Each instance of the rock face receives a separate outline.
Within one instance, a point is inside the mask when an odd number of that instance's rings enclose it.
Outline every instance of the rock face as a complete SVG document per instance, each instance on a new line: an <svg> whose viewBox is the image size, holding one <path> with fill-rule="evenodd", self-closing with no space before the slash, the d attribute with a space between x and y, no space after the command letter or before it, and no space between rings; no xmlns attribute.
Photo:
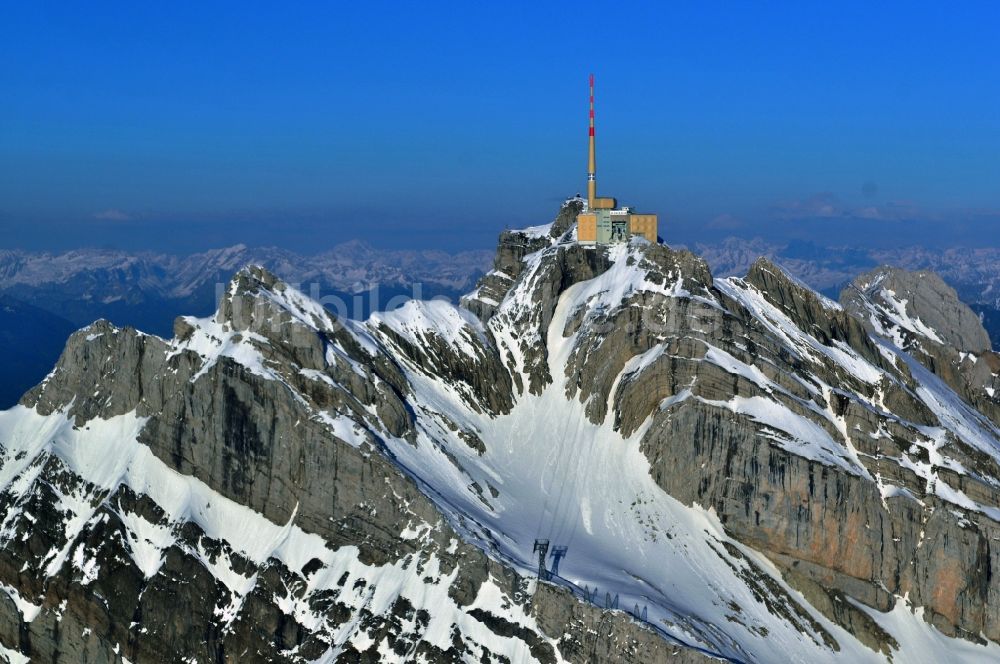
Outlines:
<svg viewBox="0 0 1000 664"><path fill-rule="evenodd" d="M571 240L575 231L576 216L583 210L583 199L569 199L562 205L556 218L551 224L526 231L504 231L500 236L493 269L482 278L474 291L463 299L463 305L475 313L485 322L491 317L496 308L506 297L511 288L518 280L525 268L525 257L550 246L554 239L563 242Z"/></svg>
<svg viewBox="0 0 1000 664"><path fill-rule="evenodd" d="M860 304L839 305L813 293L766 259L755 262L745 278L715 279L699 256L639 241L611 247L582 247L571 241L581 201L573 199L550 225L501 234L495 265L458 309L443 302L415 302L360 323L339 319L261 267L239 271L213 318L178 318L171 340L99 322L72 335L53 373L0 419L0 655L33 661L492 662L909 661L1000 657L1000 546L1000 433L954 376L939 369L944 350L967 355L980 339L963 318L954 331L922 309L936 296L912 297L919 318L941 338L921 355ZM536 540L567 548L557 576L537 580Z"/></svg>

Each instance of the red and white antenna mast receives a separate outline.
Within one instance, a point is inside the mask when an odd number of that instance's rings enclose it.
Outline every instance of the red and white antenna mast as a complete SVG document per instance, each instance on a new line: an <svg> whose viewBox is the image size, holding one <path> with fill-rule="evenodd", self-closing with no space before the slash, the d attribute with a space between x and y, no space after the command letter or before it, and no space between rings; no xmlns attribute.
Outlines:
<svg viewBox="0 0 1000 664"><path fill-rule="evenodd" d="M588 205L589 209L594 209L595 201L597 196L596 189L596 162L595 129L594 94L594 75L590 73L589 80L590 93L589 102L589 153L588 176Z"/></svg>

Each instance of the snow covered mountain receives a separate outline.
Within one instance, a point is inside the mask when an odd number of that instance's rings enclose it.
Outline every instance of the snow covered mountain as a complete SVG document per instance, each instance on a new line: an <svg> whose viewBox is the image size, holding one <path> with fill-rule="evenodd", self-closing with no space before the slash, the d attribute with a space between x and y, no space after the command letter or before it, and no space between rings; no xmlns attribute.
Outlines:
<svg viewBox="0 0 1000 664"><path fill-rule="evenodd" d="M767 260L754 261L745 277L713 278L704 259L641 241L602 249L572 243L577 203L567 203L551 226L502 233L493 268L458 307L440 301L414 302L359 322L338 318L261 266L239 270L214 316L178 318L170 340L99 322L74 334L52 374L0 418L0 645L10 661L539 662L884 662L996 661L1000 656L1000 547L1000 422L962 394L900 330L908 325L923 339L954 339L951 322L907 307L924 298L877 299L892 288L861 288L864 298L839 304L820 296ZM540 538L567 549L556 576L540 581L533 546Z"/></svg>

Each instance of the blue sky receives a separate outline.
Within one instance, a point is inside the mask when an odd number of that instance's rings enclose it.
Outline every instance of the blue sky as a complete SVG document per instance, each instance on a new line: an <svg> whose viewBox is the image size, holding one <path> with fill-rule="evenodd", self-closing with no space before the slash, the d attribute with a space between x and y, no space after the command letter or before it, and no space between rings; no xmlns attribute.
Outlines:
<svg viewBox="0 0 1000 664"><path fill-rule="evenodd" d="M561 199L585 188L587 73L596 73L600 190L640 209L661 213L661 233L668 242L694 242L729 235L883 244L998 244L1000 232L1000 56L994 39L1000 12L988 3L963 3L959 9L920 3L505 3L124 3L6 2L0 8L0 246L53 249L89 245L185 251L242 242L316 251L353 237L387 247L491 248L500 229L549 221Z"/></svg>

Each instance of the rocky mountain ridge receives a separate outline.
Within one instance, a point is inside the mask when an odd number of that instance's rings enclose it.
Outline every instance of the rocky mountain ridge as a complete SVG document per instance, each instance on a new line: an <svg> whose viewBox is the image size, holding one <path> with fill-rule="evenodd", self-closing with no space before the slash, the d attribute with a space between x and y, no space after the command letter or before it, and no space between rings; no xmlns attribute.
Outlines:
<svg viewBox="0 0 1000 664"><path fill-rule="evenodd" d="M717 276L743 275L758 257L763 256L780 263L785 269L818 290L834 297L848 284L860 275L886 265L909 271L935 273L957 291L962 301L976 309L989 333L995 348L1000 347L1000 248L990 247L934 249L918 246L895 249L873 249L850 245L829 247L800 242L785 244L770 242L760 239L729 238L713 244L697 244L696 251L706 259Z"/></svg>
<svg viewBox="0 0 1000 664"><path fill-rule="evenodd" d="M459 306L416 301L358 322L336 317L262 267L240 270L212 318L178 318L170 340L99 322L74 334L51 376L0 417L0 609L7 655L41 661L705 661L939 661L942 656L988 661L1000 655L1000 588L994 578L1000 524L1000 428L930 363L865 314L816 294L767 259L755 262L743 278L714 279L704 259L640 241L606 248L585 248L572 242L577 202L568 202L552 225L502 234L493 268ZM569 548L556 578L538 582L532 543L539 537Z"/></svg>
<svg viewBox="0 0 1000 664"><path fill-rule="evenodd" d="M82 327L100 318L169 337L174 317L185 314L210 315L215 309L220 292L240 267L257 263L322 302L341 316L364 319L373 311L397 306L409 298L447 297L455 301L470 288L476 278L488 268L491 252L472 251L453 254L437 251L383 251L354 240L314 255L303 255L277 248L236 246L184 256L148 252L84 249L55 254L18 251L0 251L0 298L21 310L36 308ZM0 366L0 381L9 386L9 394L0 394L0 407L11 406L24 391L42 379L63 346L67 333L61 333L57 339L43 334L10 346L13 355L26 357L35 354L45 357L45 365Z"/></svg>

